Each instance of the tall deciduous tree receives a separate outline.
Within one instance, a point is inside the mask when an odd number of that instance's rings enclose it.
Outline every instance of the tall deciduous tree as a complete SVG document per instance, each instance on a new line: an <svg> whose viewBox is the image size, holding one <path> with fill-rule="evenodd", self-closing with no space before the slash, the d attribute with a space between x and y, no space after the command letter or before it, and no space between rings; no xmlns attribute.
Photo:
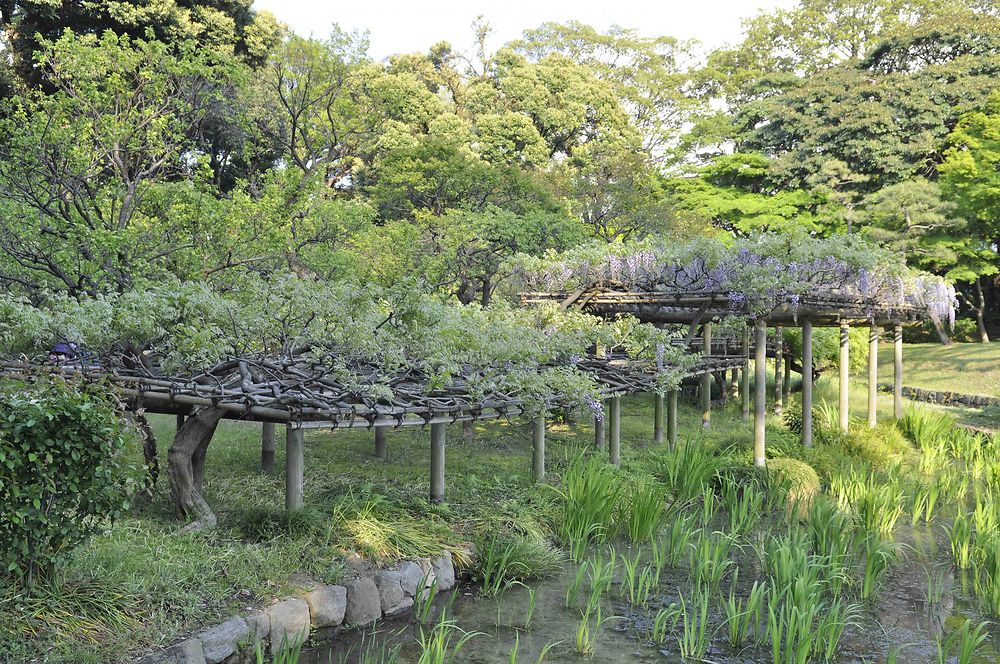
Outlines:
<svg viewBox="0 0 1000 664"><path fill-rule="evenodd" d="M67 31L80 35L99 35L107 31L137 39L151 39L170 44L181 44L192 41L212 51L240 55L253 62L261 62L279 34L279 25L271 14L253 12L250 0L160 0L156 3L139 0L99 0L84 2L54 2L50 0L1 0L0 5L0 23L6 32L5 39L12 53L15 68L24 80L37 83L43 81L44 71L35 67L36 56L45 49L44 43L58 39Z"/></svg>
<svg viewBox="0 0 1000 664"><path fill-rule="evenodd" d="M136 273L163 268L180 249L191 248L186 239L173 234L176 228L146 214L142 206L155 185L198 169L198 157L187 152L189 135L204 118L226 69L214 66L191 46L178 58L159 42L136 41L107 32L101 37L64 35L39 55L39 65L53 93L31 92L7 102L0 153L0 245L5 259L0 267L0 281L29 288L50 287L78 294L128 287Z"/></svg>
<svg viewBox="0 0 1000 664"><path fill-rule="evenodd" d="M982 110L965 115L951 134L945 160L940 166L941 182L945 195L956 203L959 211L969 222L969 236L979 244L965 266L965 274L959 277L974 284L974 299L966 298L976 313L980 338L987 339L984 315L988 308L988 295L996 296L996 282L984 284L986 278L996 275L1000 269L1000 150L1000 94L994 94Z"/></svg>

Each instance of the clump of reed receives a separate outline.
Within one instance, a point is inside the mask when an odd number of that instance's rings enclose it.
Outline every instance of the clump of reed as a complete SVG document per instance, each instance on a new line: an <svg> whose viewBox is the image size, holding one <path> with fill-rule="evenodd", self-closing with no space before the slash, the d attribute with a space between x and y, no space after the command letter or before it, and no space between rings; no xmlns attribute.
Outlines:
<svg viewBox="0 0 1000 664"><path fill-rule="evenodd" d="M515 583L530 579L537 579L551 576L561 571L563 560L562 553L545 542L522 536L505 533L493 533L480 539L477 544L478 558L473 578L481 584L481 594L488 596L497 595Z"/></svg>
<svg viewBox="0 0 1000 664"><path fill-rule="evenodd" d="M677 498L681 502L687 502L702 494L705 486L711 482L723 462L703 445L693 441L688 441L673 450L667 450L660 454L653 472Z"/></svg>
<svg viewBox="0 0 1000 664"><path fill-rule="evenodd" d="M616 474L616 469L597 456L581 452L572 457L562 479L562 486L557 489L563 501L563 514L558 529L558 535L562 543L568 547L570 556L575 562L584 559L588 545L592 542L608 542L618 533L617 511L622 492L622 486Z"/></svg>

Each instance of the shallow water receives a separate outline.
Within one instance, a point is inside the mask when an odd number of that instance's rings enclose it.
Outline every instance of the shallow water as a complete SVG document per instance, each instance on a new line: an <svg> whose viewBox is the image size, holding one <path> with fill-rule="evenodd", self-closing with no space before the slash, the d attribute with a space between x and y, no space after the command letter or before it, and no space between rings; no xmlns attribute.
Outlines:
<svg viewBox="0 0 1000 664"><path fill-rule="evenodd" d="M899 649L899 661L909 664L937 661L937 642L944 630L956 629L967 618L976 623L985 620L971 595L963 590L962 576L953 574L946 544L939 526L910 528L908 524L897 527L896 538L904 547L904 556L889 575L876 602L866 608L858 624L846 629L836 661L853 664L884 662L890 649ZM563 575L530 584L535 593L535 607L531 624L525 629L525 615L529 602L528 589L516 586L496 598L479 596L477 587L465 584L435 601L434 620L450 601L447 611L463 630L478 633L462 647L459 656L448 661L489 664L510 663L512 648L518 647L517 661L535 663L543 649L554 643L543 660L550 662L581 661L575 645L581 611L564 607L566 592L578 566L567 561ZM679 600L679 592L688 593L687 571L666 569L646 608L634 608L618 596L618 577L603 600L602 612L615 616L595 632L593 653L586 660L599 663L632 662L682 662L675 639L660 647L651 642L648 635L657 610ZM365 660L362 654L374 644L375 651L399 645L398 664L417 662L421 651L418 641L422 630L428 634L432 625L415 625L410 617L380 622L376 632L343 632L331 643L303 654L302 663L313 664L379 663L379 658ZM703 661L724 664L746 664L771 661L771 654L766 648L748 647L733 653L720 629ZM988 640L979 648L976 664L1000 662L1000 629L990 626ZM930 607L927 601L927 568L945 572L942 602ZM751 556L740 556L740 588L749 587L755 573L747 561ZM709 617L713 626L721 626L723 618L714 604ZM586 580L580 592L582 606L589 584ZM619 552L632 553L627 547L619 545ZM721 586L729 590L728 579Z"/></svg>

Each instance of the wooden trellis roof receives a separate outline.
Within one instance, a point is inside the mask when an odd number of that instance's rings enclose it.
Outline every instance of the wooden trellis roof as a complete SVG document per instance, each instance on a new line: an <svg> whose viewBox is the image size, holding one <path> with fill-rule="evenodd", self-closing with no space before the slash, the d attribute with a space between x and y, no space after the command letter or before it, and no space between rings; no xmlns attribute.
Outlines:
<svg viewBox="0 0 1000 664"><path fill-rule="evenodd" d="M725 293L702 293L690 294L644 291L625 291L601 286L574 292L524 292L520 297L522 304L536 304L546 302L559 302L563 308L577 308L589 313L608 318L623 314L631 315L643 322L658 324L676 323L691 324L731 316L752 316L774 324L799 324L806 319L818 326L838 326L841 322L856 323L874 323L880 325L918 320L927 316L926 308L913 304L886 303L874 298L862 298L852 295L839 296L835 294L791 296L776 301L763 312L751 310L746 301Z"/></svg>
<svg viewBox="0 0 1000 664"><path fill-rule="evenodd" d="M528 408L517 395L496 393L482 400L472 397L466 381L459 379L440 389L428 389L429 377L411 369L388 377L375 365L352 364L352 377L367 377L371 385L385 385L390 396L375 400L337 378L337 371L304 358L283 361L272 358L242 358L227 360L200 374L186 377L168 375L146 369L124 368L106 369L95 363L50 364L24 361L0 363L0 375L29 381L45 373L108 382L131 407L164 414L188 414L195 408L212 406L226 411L228 418L288 424L304 428L338 428L418 425L513 416ZM619 356L604 358L588 356L575 363L577 369L591 373L606 396L655 390L656 378L650 367ZM684 373L688 378L741 365L741 356L703 358ZM558 397L548 404L559 406Z"/></svg>

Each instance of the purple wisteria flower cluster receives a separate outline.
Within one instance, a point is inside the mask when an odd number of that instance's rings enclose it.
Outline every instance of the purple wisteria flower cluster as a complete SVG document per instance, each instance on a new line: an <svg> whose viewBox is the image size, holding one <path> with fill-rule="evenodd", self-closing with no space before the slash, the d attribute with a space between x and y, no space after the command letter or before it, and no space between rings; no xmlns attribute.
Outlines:
<svg viewBox="0 0 1000 664"><path fill-rule="evenodd" d="M794 241L768 236L739 242L736 246L713 240L701 240L682 247L666 246L659 249L639 246L630 251L624 246L599 247L546 259L521 273L529 287L547 291L564 291L579 288L598 287L682 295L718 295L727 297L733 309L755 316L780 303L787 303L797 312L804 300L829 298L857 300L862 307L881 308L923 307L936 316L952 318L957 304L953 288L940 278L916 273L906 268L899 256L855 238L804 238Z"/></svg>

